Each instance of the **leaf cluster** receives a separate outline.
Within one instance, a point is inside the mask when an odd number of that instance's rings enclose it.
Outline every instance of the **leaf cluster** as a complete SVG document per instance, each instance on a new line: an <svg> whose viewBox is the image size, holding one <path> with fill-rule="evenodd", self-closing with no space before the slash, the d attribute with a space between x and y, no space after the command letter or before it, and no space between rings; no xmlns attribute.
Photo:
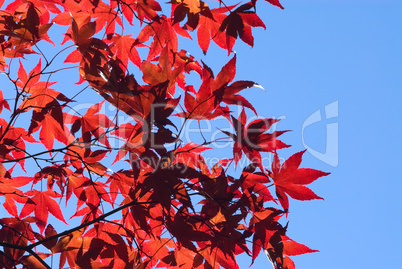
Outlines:
<svg viewBox="0 0 402 269"><path fill-rule="evenodd" d="M238 39L253 47L252 28L265 26L256 12L257 0L228 6L222 1L207 3L200 0L173 0L167 4L169 11L164 12L160 3L153 0L45 0L15 0L0 11L0 69L12 85L11 89L0 89L0 195L4 212L0 221L0 268L50 268L47 257L59 255L59 267L84 268L239 268L236 258L241 253L249 254L252 263L263 249L275 268L295 268L291 256L315 251L291 239L286 235L287 225L283 224L289 209L289 197L300 200L322 199L305 186L328 173L300 167L303 152L297 153L281 164L277 151L290 146L277 138L287 131L273 131L277 119L261 118L247 123L246 110L258 115L251 102L241 95L242 91L259 85L252 81L236 80L236 55L232 56L216 75L210 67L179 47L180 38L192 38L190 32L196 32L197 44L206 55L212 42L230 55ZM226 119L234 131L221 130L221 138L207 140L200 129L201 143L185 142L180 138L188 121L212 121L218 117ZM215 142L233 140L233 156L208 164L203 155ZM52 76L71 70L77 71L79 92L73 93L66 87L52 80ZM102 98L82 112L74 108L81 95L88 94ZM249 161L239 176L231 176L228 171L230 166L238 166L244 154ZM40 49L44 41L59 49L53 58ZM63 37L62 43L56 45L50 31L54 27ZM263 165L261 153L274 157L270 167ZM25 58L36 59L36 64L31 70L23 64ZM187 79L189 74L196 75L200 86L196 86ZM105 105L116 108L114 115L106 115ZM63 230L61 223L71 224L71 219L80 223ZM243 111L236 118L232 110L235 106ZM63 67L57 66L56 59L64 57ZM132 28L140 29L138 35L128 34ZM279 2L268 0L272 4L283 8ZM140 75L129 72L137 67ZM131 120L122 123L121 115ZM75 212L68 220L68 210Z"/></svg>

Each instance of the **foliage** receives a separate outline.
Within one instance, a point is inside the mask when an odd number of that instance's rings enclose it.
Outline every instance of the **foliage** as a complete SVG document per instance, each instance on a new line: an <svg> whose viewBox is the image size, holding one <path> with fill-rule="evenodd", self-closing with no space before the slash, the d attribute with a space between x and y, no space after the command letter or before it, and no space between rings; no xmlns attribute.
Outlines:
<svg viewBox="0 0 402 269"><path fill-rule="evenodd" d="M287 225L281 224L288 213L288 196L300 200L322 199L305 186L328 173L299 167L304 152L297 153L281 164L276 150L290 147L277 138L287 131L272 131L272 127L279 120L259 118L248 123L245 110L258 114L251 103L240 94L243 90L260 85L250 81L236 80L236 55L232 53L237 40L253 46L252 27L266 27L256 12L257 0L228 6L222 1L207 3L200 0L175 0L163 5L153 0L63 0L14 0L0 12L0 68L13 87L0 90L0 196L4 207L0 224L0 268L50 268L47 257L59 255L59 268L139 268L163 267L180 268L239 268L235 257L243 252L249 255L251 264L263 249L275 268L295 268L290 256L315 251L290 239L286 234ZM230 59L216 76L209 66L178 47L183 37L196 40L204 54L208 53L212 41L229 54ZM185 142L180 139L187 122L210 122L222 117L233 126L232 131L222 130L218 139L207 140L200 129L200 142ZM215 142L233 141L233 157L209 164L203 156ZM79 71L76 77L81 91L75 92L64 84L57 85L53 78L70 70ZM79 112L75 105L85 101L79 96L100 96L103 100ZM249 159L240 176L229 176L228 167L238 166L241 158ZM58 52L52 58L40 48L46 42L54 45ZM273 156L272 166L264 167L261 153ZM106 115L103 109L106 105L115 107L114 115ZM37 63L32 69L26 65L25 57ZM236 107L242 111L236 119L231 110ZM68 220L67 211L75 207L75 213ZM266 1L283 9L277 0ZM64 34L62 43L56 45L59 34ZM59 58L65 59L62 67L56 63ZM63 230L61 222L73 225ZM121 122L122 115L132 121ZM134 28L139 32L133 37ZM271 193L274 189L276 198Z"/></svg>

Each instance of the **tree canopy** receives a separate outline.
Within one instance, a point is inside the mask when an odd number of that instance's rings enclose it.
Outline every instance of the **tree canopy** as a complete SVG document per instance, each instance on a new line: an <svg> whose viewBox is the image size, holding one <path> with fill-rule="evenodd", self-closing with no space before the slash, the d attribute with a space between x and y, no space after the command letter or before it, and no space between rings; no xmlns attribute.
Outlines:
<svg viewBox="0 0 402 269"><path fill-rule="evenodd" d="M232 5L223 1L175 0L165 3L149 0L17 0L4 4L0 14L0 70L9 82L0 88L0 198L2 204L0 223L0 268L51 268L50 257L58 256L59 268L239 268L236 257L244 252L250 256L250 265L263 250L275 269L296 268L290 256L317 251L288 238L286 219L289 212L289 197L299 200L323 199L306 186L327 173L308 168L300 168L304 151L296 153L286 160L281 160L278 150L290 147L279 138L287 130L276 130L277 119L259 117L251 101L242 96L242 90L260 87L256 82L236 79L236 55L233 51L239 42L254 46L252 28L266 26L257 13L257 5L271 4L283 9L278 0L242 2ZM189 50L200 50L206 55L214 42L228 58L217 73L205 62L193 56L181 45L183 38L193 40ZM231 142L232 156L211 161L204 157L204 152L218 153L216 145L221 142ZM202 122L214 125L217 118L224 119L231 126L230 130L217 128L218 135L212 139L201 129ZM188 122L198 122L199 141L182 140ZM54 80L66 75L71 85ZM230 174L234 167L242 172L237 175ZM270 165L263 162L264 156L270 156ZM47 43L55 47L50 51L46 49ZM105 107L113 108L106 114Z"/></svg>

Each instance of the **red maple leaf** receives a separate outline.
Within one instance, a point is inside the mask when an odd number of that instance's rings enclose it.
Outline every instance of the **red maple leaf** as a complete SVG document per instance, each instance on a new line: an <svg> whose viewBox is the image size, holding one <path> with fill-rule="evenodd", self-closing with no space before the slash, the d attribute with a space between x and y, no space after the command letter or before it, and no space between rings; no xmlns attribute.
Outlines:
<svg viewBox="0 0 402 269"><path fill-rule="evenodd" d="M232 122L236 132L236 135L226 131L221 131L234 140L233 152L235 164L242 158L242 151L254 163L258 164L259 168L263 171L262 160L259 152L273 152L278 149L290 147L278 139L276 138L287 131L274 131L271 133L266 133L271 127L271 126L279 121L274 119L258 119L253 121L246 126L247 117L243 108L242 112L237 119L232 116Z"/></svg>
<svg viewBox="0 0 402 269"><path fill-rule="evenodd" d="M32 177L13 177L12 179L0 178L0 191L1 195L5 197L5 203L3 203L4 208L6 209L8 213L15 217L18 217L16 202L23 204L27 201L27 196L26 198L24 194L18 187L24 186L32 181Z"/></svg>
<svg viewBox="0 0 402 269"><path fill-rule="evenodd" d="M52 249L52 253L61 253L60 257L59 268L63 268L66 261L67 261L70 267L76 266L75 260L78 254L78 250L83 248L87 248L89 244L88 240L85 240L82 236L83 231L80 230L61 237L56 245Z"/></svg>
<svg viewBox="0 0 402 269"><path fill-rule="evenodd" d="M83 142L91 142L91 134L101 143L109 147L110 145L105 134L105 128L109 128L109 127L113 126L113 122L104 114L97 114L100 110L102 108L103 102L94 105L90 107L87 111L84 116L80 117L76 117L72 127L72 132L73 134L81 128L82 132Z"/></svg>
<svg viewBox="0 0 402 269"><path fill-rule="evenodd" d="M11 111L8 103L3 97L3 94L1 90L0 91L0 113L2 112L3 108L5 108L10 111Z"/></svg>
<svg viewBox="0 0 402 269"><path fill-rule="evenodd" d="M264 0L272 4L273 5L280 7L281 9L285 9L284 8L280 3L279 0ZM256 0L252 0L254 1Z"/></svg>
<svg viewBox="0 0 402 269"><path fill-rule="evenodd" d="M67 128L64 124L63 118L63 114L59 114L59 110L55 109L49 112L45 111L38 112L34 111L33 114L30 127L29 126L28 133L30 134L37 131L41 128L40 134L39 136L41 141L45 147L50 151L53 147L55 139L64 144L67 144L70 136L70 134Z"/></svg>
<svg viewBox="0 0 402 269"><path fill-rule="evenodd" d="M236 81L229 85L233 81L235 77L236 71L236 53L233 58L225 65L217 75L215 80L211 82L211 86L213 93L215 97L215 105L221 102L231 105L240 105L248 108L252 110L256 115L257 113L253 106L242 96L237 94L242 90L255 86L259 86L255 82L249 81ZM213 76L212 71L211 72L211 76ZM206 70L210 70L209 68Z"/></svg>
<svg viewBox="0 0 402 269"><path fill-rule="evenodd" d="M214 100L213 96L209 93L208 95L208 89L205 87L198 91L195 97L189 93L190 89L185 92L185 97L184 102L187 112L183 112L174 115L191 119L204 120L209 120L215 118L219 116L226 116L230 113L228 108L217 107L215 110Z"/></svg>
<svg viewBox="0 0 402 269"><path fill-rule="evenodd" d="M278 155L274 153L274 159L272 163L272 171L270 176L273 180L276 187L276 193L281 204L286 211L289 207L288 195L294 199L301 200L323 199L315 194L312 190L304 186L311 183L320 177L331 174L314 169L306 168L299 168L302 160L302 156L306 150L304 150L293 155L286 160L281 167Z"/></svg>
<svg viewBox="0 0 402 269"><path fill-rule="evenodd" d="M72 25L71 28L71 37L76 45L85 47L87 45L92 42L92 37L96 32L96 22L92 22L90 21L91 19L90 15L77 17L75 19L70 13Z"/></svg>
<svg viewBox="0 0 402 269"><path fill-rule="evenodd" d="M100 4L102 5L98 5L94 11L94 16L92 16L92 18L96 17L95 21L96 23L96 32L100 31L104 26L105 28L105 34L108 35L115 33L116 31L115 32L116 23L124 29L122 21L120 14L108 5L104 5Z"/></svg>
<svg viewBox="0 0 402 269"><path fill-rule="evenodd" d="M256 83L249 81L237 81L230 84L234 79L236 72L236 54L220 71L215 78L212 70L204 63L201 73L202 83L197 93L192 86L187 86L186 88L184 104L187 112L178 114L180 116L195 119L211 119L220 116L224 116L228 118L229 113L229 108L220 106L221 102L231 105L238 105L249 108L256 113L254 107L242 96L237 93L244 89L249 88L256 85ZM196 94L195 99L191 93Z"/></svg>
<svg viewBox="0 0 402 269"><path fill-rule="evenodd" d="M269 241L267 248L265 249L265 253L275 269L295 269L295 264L289 256L293 256L298 255L309 253L318 252L317 250L310 249L310 248L289 238L288 236L283 234L284 231L279 230L279 231L273 234Z"/></svg>
<svg viewBox="0 0 402 269"><path fill-rule="evenodd" d="M138 36L137 40L140 44L148 41L150 37L153 37L153 40L150 46L150 50L148 55L147 60L151 60L160 53L167 43L169 44L169 48L174 51L178 51L178 39L177 34L192 39L188 32L183 29L179 24L172 24L172 19L162 16L157 19L155 19L153 23L145 26Z"/></svg>
<svg viewBox="0 0 402 269"><path fill-rule="evenodd" d="M193 142L191 142L181 147L177 148L174 152L175 157L174 158L173 163L182 163L189 167L201 169L205 167L206 165L204 158L200 155L200 153L210 148L192 143Z"/></svg>
<svg viewBox="0 0 402 269"><path fill-rule="evenodd" d="M198 0L183 0L179 1L172 2L176 5L172 5L172 10L174 17L174 23L181 22L187 16L188 19L185 25L188 28L194 30L198 26L200 14L211 18L212 20L212 15L210 10L208 6L205 2Z"/></svg>
<svg viewBox="0 0 402 269"><path fill-rule="evenodd" d="M211 10L212 18L203 13L199 18L199 26L197 31L197 35L198 43L204 54L207 52L212 39L216 44L222 48L226 49L225 39L225 35L220 33L219 29L222 22L226 17L225 12L234 7L235 6L231 6L227 8L225 7L215 8Z"/></svg>
<svg viewBox="0 0 402 269"><path fill-rule="evenodd" d="M41 60L39 60L38 64L29 72L28 76L27 73L24 67L21 62L19 60L20 66L18 70L18 77L17 86L24 90L29 92L29 89L33 86L40 80L41 68Z"/></svg>
<svg viewBox="0 0 402 269"><path fill-rule="evenodd" d="M144 23L144 19L149 20L153 20L153 19L158 17L158 16L157 12L162 10L160 5L157 1L151 0L138 0L132 1L133 0L129 1L121 2L122 3L122 7L123 14L131 25L134 18L134 12L132 11L136 11L136 15L142 24L143 21Z"/></svg>
<svg viewBox="0 0 402 269"><path fill-rule="evenodd" d="M127 69L128 65L128 60L129 60L137 66L140 67L141 63L141 60L137 50L134 43L135 39L130 36L132 35L121 35L115 34L115 36L111 39L113 43L113 45L111 49L112 51L115 55L123 64ZM137 44L138 47L141 44Z"/></svg>
<svg viewBox="0 0 402 269"><path fill-rule="evenodd" d="M254 11L249 10L255 7L251 2L242 5L228 15L223 21L219 29L220 33L225 31L226 35L226 48L230 53L238 36L246 43L251 46L255 45L254 44L254 39L252 35L251 27L261 27L266 28L265 25Z"/></svg>
<svg viewBox="0 0 402 269"><path fill-rule="evenodd" d="M40 191L34 190L32 191L27 191L25 194L28 196L32 196L23 207L20 214L19 218L23 218L34 212L37 219L36 223L39 228L42 234L47 223L48 213L51 213L53 216L67 224L63 216L63 214L58 203L53 198L60 198L61 195L53 191L48 190L46 191Z"/></svg>
<svg viewBox="0 0 402 269"><path fill-rule="evenodd" d="M31 134L23 128L18 127L8 126L8 123L4 119L0 118L0 137L2 137L0 145L0 159L10 160L15 159L17 160L20 159L18 162L21 166L21 167L25 172L24 163L25 165L26 148L25 141L32 143L38 142L31 136ZM8 131L5 133L6 129Z"/></svg>

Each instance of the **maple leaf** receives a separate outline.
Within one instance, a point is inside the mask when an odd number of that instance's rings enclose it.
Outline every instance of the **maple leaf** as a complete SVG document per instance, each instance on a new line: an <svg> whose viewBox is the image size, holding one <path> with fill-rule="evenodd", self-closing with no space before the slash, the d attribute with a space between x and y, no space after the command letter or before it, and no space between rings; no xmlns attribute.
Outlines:
<svg viewBox="0 0 402 269"><path fill-rule="evenodd" d="M10 107L7 101L3 98L3 94L1 90L0 91L0 113L2 112L3 108L5 108L10 111L11 111L10 108Z"/></svg>
<svg viewBox="0 0 402 269"><path fill-rule="evenodd" d="M125 142L118 152L113 164L117 161L121 159L129 152L134 153L137 155L141 155L145 150L144 144L146 143L146 138L147 134L142 131L143 123L139 123L135 125L129 123L123 124L116 130L112 132L112 134L122 138Z"/></svg>
<svg viewBox="0 0 402 269"><path fill-rule="evenodd" d="M94 15L90 17L95 18L96 26L96 32L99 32L104 26L105 28L105 34L108 35L114 34L116 29L116 23L121 27L124 29L122 20L117 11L116 11L110 6L102 3L97 6L94 10Z"/></svg>
<svg viewBox="0 0 402 269"><path fill-rule="evenodd" d="M177 24L172 24L171 18L166 18L166 16L162 16L157 19L150 25L146 25L139 34L137 38L137 42L143 43L148 41L150 37L153 37L153 40L150 46L150 50L148 55L147 60L151 60L160 53L168 42L170 48L174 51L178 51L178 39L177 34L189 38L191 38L187 31L186 31Z"/></svg>
<svg viewBox="0 0 402 269"><path fill-rule="evenodd" d="M90 21L91 17L88 13L85 17L80 16L82 17L75 18L71 15L71 24L72 22L71 31L71 37L76 45L79 47L84 47L84 48L92 42L92 37L96 32L96 22L92 22Z"/></svg>
<svg viewBox="0 0 402 269"><path fill-rule="evenodd" d="M87 183L91 183L87 186L81 186L84 188L84 192L82 192L79 198L79 199L84 200L86 204L97 207L100 204L101 200L105 201L111 204L112 204L112 201L110 197L109 192L104 189L108 186L107 185L101 182L95 182L87 181Z"/></svg>
<svg viewBox="0 0 402 269"><path fill-rule="evenodd" d="M275 152L272 164L272 171L270 175L274 182L276 189L276 193L281 204L284 209L288 211L289 205L287 194L294 199L301 200L323 199L315 194L315 193L308 188L304 186L311 183L320 177L331 174L314 169L306 168L299 168L302 160L302 156L306 150L304 150L293 155L286 160L281 167L278 155Z"/></svg>
<svg viewBox="0 0 402 269"><path fill-rule="evenodd" d="M246 126L246 115L243 109L237 120L232 115L232 122L236 132L236 135L226 131L221 131L233 139L234 143L233 151L235 164L242 158L242 151L252 162L257 163L262 172L263 171L262 160L259 151L268 152L273 152L278 149L290 147L276 138L287 131L275 131L271 133L266 133L271 127L275 123L279 121L274 119L258 119L251 122Z"/></svg>
<svg viewBox="0 0 402 269"><path fill-rule="evenodd" d="M219 30L223 20L228 16L224 14L229 10L233 9L236 5L232 6L216 8L210 10L213 18L204 14L200 14L199 22L199 26L197 31L197 35L198 43L204 54L206 54L209 48L210 42L212 39L220 48L226 49L226 39L225 34L220 31Z"/></svg>
<svg viewBox="0 0 402 269"><path fill-rule="evenodd" d="M57 244L52 248L53 253L61 253L60 258L59 264L59 268L63 268L66 261L67 261L70 267L75 267L76 265L75 260L77 256L78 252L78 251L83 245L83 239L81 238L82 234L82 230L78 230L67 235L63 236L59 239Z"/></svg>
<svg viewBox="0 0 402 269"><path fill-rule="evenodd" d="M41 68L41 60L39 60L38 64L29 72L28 76L27 73L20 60L19 62L20 66L18 70L18 77L17 86L29 92L29 89L36 84L40 80Z"/></svg>
<svg viewBox="0 0 402 269"><path fill-rule="evenodd" d="M158 166L162 166L162 168L158 168L152 173L146 176L146 179L145 179L141 189L141 196L143 196L146 192L150 192L150 200L157 200L164 208L169 209L176 199L184 206L192 208L191 200L187 190L186 186L180 178L185 177L184 173L182 168L188 169L192 169L194 171L191 167L187 167L183 164L179 165L173 165L164 167L163 159ZM157 183L159 187L155 187ZM171 199L172 195L175 199Z"/></svg>
<svg viewBox="0 0 402 269"><path fill-rule="evenodd" d="M161 52L159 59L159 63L156 65L151 63L147 61L142 62L141 67L143 74L143 78L144 82L154 86L168 82L167 89L167 93L169 97L173 97L175 91L176 77L183 72L184 66L181 66L177 68L173 68L172 63L175 61L171 61L169 57L173 56L169 50L169 46L167 44Z"/></svg>
<svg viewBox="0 0 402 269"><path fill-rule="evenodd" d="M122 10L123 14L130 24L132 24L134 16L135 13L132 11L136 11L136 15L142 24L144 21L144 19L151 20L158 17L158 13L157 12L162 10L160 5L157 1L151 0L134 0L136 1L129 0L131 1L126 1L122 2Z"/></svg>
<svg viewBox="0 0 402 269"><path fill-rule="evenodd" d="M251 46L255 45L254 44L254 39L252 33L252 27L262 27L266 29L265 25L254 11L249 10L255 7L251 2L240 6L229 14L222 22L219 28L219 32L225 32L226 36L226 45L225 49L231 52L237 38L239 36L241 40Z"/></svg>
<svg viewBox="0 0 402 269"><path fill-rule="evenodd" d="M284 251L283 251L285 255L290 256L303 255L301 254L317 252L319 251L311 249L303 244L297 242L291 239L288 236L284 235L286 236L282 236L282 239L284 247Z"/></svg>
<svg viewBox="0 0 402 269"><path fill-rule="evenodd" d="M270 3L275 6L280 7L281 9L285 9L284 8L280 3L278 0L264 0ZM254 3L256 0L253 0Z"/></svg>
<svg viewBox="0 0 402 269"><path fill-rule="evenodd" d="M251 164L243 170L243 171L240 178L241 183L241 187L244 191L246 190L250 190L262 197L264 202L269 201L274 201L274 199L271 194L271 193L265 183L269 183L270 181L269 177L265 173L259 172L255 172L255 165Z"/></svg>
<svg viewBox="0 0 402 269"><path fill-rule="evenodd" d="M167 256L169 252L169 248L174 248L175 246L174 241L169 238L165 238L158 237L150 239L144 242L143 243L141 247L142 247L143 251L145 251L149 257L155 257L157 261ZM149 268L152 268L152 260L150 264L149 263ZM143 268L147 268L144 265Z"/></svg>
<svg viewBox="0 0 402 269"><path fill-rule="evenodd" d="M50 150L53 148L54 142L55 139L64 144L67 144L69 139L70 135L67 128L64 124L63 119L63 114L59 114L59 110L51 110L50 113L44 111L38 112L34 111L28 131L28 134L34 133L40 129L40 134L39 136L40 140L47 149Z"/></svg>
<svg viewBox="0 0 402 269"><path fill-rule="evenodd" d="M46 268L42 262L40 261L35 257L31 255L23 255L25 256L21 257L20 262L25 266L29 268L46 269ZM36 252L38 258L39 256L42 260L47 258L53 254L38 252Z"/></svg>
<svg viewBox="0 0 402 269"><path fill-rule="evenodd" d="M2 227L0 230L0 238L1 242L6 242L20 246L25 247L35 239L31 223L36 223L36 219L33 217L27 217L23 219L15 218L0 218L0 224ZM15 249L11 247L4 247L2 252L3 256L7 262L11 257L13 261L17 261L26 253L24 249ZM11 266L15 265L13 262Z"/></svg>
<svg viewBox="0 0 402 269"><path fill-rule="evenodd" d="M129 60L137 66L140 67L141 63L141 60L137 50L136 50L135 46L139 46L139 44L134 44L135 40L135 39L130 36L132 35L117 35L116 33L116 35L112 37L111 41L113 42L111 50L115 54L116 58L120 59L122 63L125 67L128 67L128 60Z"/></svg>
<svg viewBox="0 0 402 269"><path fill-rule="evenodd" d="M173 0L172 3L174 3L172 7L174 18L173 24L183 21L187 15L187 19L186 26L193 30L197 28L199 20L200 14L202 14L207 17L213 18L210 10L208 6L205 2L198 0L185 0L177 1Z"/></svg>
<svg viewBox="0 0 402 269"><path fill-rule="evenodd" d="M309 253L318 252L317 250L310 249L310 248L291 239L283 233L286 231L286 227L279 230L272 235L269 241L268 247L265 249L265 253L275 269L295 269L295 263L291 260L289 256L293 256L298 255Z"/></svg>
<svg viewBox="0 0 402 269"><path fill-rule="evenodd" d="M21 104L19 109L24 110L28 109L33 108L38 111L45 109L51 109L55 110L55 109L59 110L59 115L61 111L61 107L59 103L56 99L68 102L72 101L66 97L62 94L55 90L48 87L56 83L43 82L39 82L35 86L30 87L29 92L31 95Z"/></svg>
<svg viewBox="0 0 402 269"><path fill-rule="evenodd" d="M47 181L47 186L49 190L52 190L55 182L60 189L62 194L64 194L65 178L73 173L69 168L67 168L65 164L61 164L63 165L57 165L44 167L40 171L35 174L33 184L35 184L41 180L44 179L48 180Z"/></svg>
<svg viewBox="0 0 402 269"><path fill-rule="evenodd" d="M39 18L38 12L37 12L33 3L29 2L28 1L25 5L29 6L28 7L25 16L27 16L23 19L25 23L24 23L26 28L24 29L27 30L30 34L30 39L34 40L35 39L39 39L39 30L38 28L40 23ZM28 37L25 33L24 36Z"/></svg>
<svg viewBox="0 0 402 269"><path fill-rule="evenodd" d="M77 143L71 144L68 148L65 158L65 160L69 160L74 167L80 171L80 169L85 168L89 172L94 173L100 176L107 176L107 168L102 164L100 162L105 156L109 151L107 150L98 150L92 151L90 147L82 147L83 143L85 145L80 138Z"/></svg>
<svg viewBox="0 0 402 269"><path fill-rule="evenodd" d="M55 3L45 1L45 2L38 0L29 1L35 5L33 6L39 10L40 10L39 14L47 13L48 16L49 14L49 10L52 13L57 14L61 12L60 10ZM5 10L9 11L13 11L18 9L22 4L26 4L26 1L22 0L17 0L8 4ZM48 12L44 12L44 11L48 11Z"/></svg>
<svg viewBox="0 0 402 269"><path fill-rule="evenodd" d="M0 178L0 195L5 196L5 203L3 203L4 208L6 209L9 214L15 217L18 217L18 212L17 207L15 202L25 204L27 199L24 194L19 188L26 185L32 181L32 177L13 177L12 179Z"/></svg>
<svg viewBox="0 0 402 269"><path fill-rule="evenodd" d="M0 136L2 139L0 145L0 158L3 159L14 160L12 159L18 160L21 167L25 172L25 166L24 168L25 161L24 157L26 156L26 146L25 141L32 143L38 142L31 136L31 134L23 128L19 127L14 127L8 124L4 119L0 118Z"/></svg>
<svg viewBox="0 0 402 269"><path fill-rule="evenodd" d="M8 33L12 38L10 41L13 43L12 39L15 39L15 41L19 40L20 44L16 46L15 50L16 49L23 54L32 52L24 51L24 46L29 46L37 42L42 39L54 45L47 34L48 29L50 28L52 24L48 23L50 18L49 10L48 12L46 5L25 1L17 1L10 4L6 8L9 12L14 14L14 19L15 23L9 28L7 29L13 31ZM26 44L26 42L32 42L30 45Z"/></svg>
<svg viewBox="0 0 402 269"><path fill-rule="evenodd" d="M129 195L129 191L130 187L134 186L134 173L132 173L132 171L121 170L115 173L114 173L109 177L107 182L106 183L106 184L110 182L110 193L111 201L114 203L119 193L119 192L125 196Z"/></svg>
<svg viewBox="0 0 402 269"><path fill-rule="evenodd" d="M57 233L53 226L50 224L48 224L45 230L44 234L46 239L54 236L58 234ZM55 238L49 241L43 243L45 244L43 244L46 248L51 249L57 244L58 238Z"/></svg>
<svg viewBox="0 0 402 269"><path fill-rule="evenodd" d="M173 220L169 219L167 221L167 226L170 232L176 237L179 242L179 244L192 251L197 253L197 249L192 241L200 242L201 241L211 241L211 235L209 231L204 231L199 228L197 222L193 222L191 219L191 214L187 212L183 213L180 211L175 215Z"/></svg>
<svg viewBox="0 0 402 269"><path fill-rule="evenodd" d="M221 107L219 106L215 108L213 96L209 94L205 94L207 92L205 87L197 92L196 97L194 97L190 94L188 89L185 93L185 97L184 102L187 112L183 112L174 115L190 119L203 120L210 120L219 116L228 116L229 112L228 107Z"/></svg>
<svg viewBox="0 0 402 269"><path fill-rule="evenodd" d="M81 173L82 169L79 169L79 170L71 175L68 176L66 182L66 205L72 194L74 193L77 198L81 197L81 193L85 190L81 187L85 184L87 184L88 178L81 176Z"/></svg>
<svg viewBox="0 0 402 269"><path fill-rule="evenodd" d="M91 106L86 112L85 115L79 118L75 117L76 118L73 124L72 129L73 134L77 132L81 127L82 133L83 142L89 143L91 140L91 134L101 143L110 148L110 145L105 134L105 129L103 128L108 128L113 126L113 122L104 114L97 114L100 110L104 102L102 102Z"/></svg>
<svg viewBox="0 0 402 269"><path fill-rule="evenodd" d="M187 144L174 150L174 158L172 163L182 163L189 167L201 169L203 169L206 165L204 158L200 155L200 153L208 149L213 149L207 147L195 144L191 142Z"/></svg>
<svg viewBox="0 0 402 269"><path fill-rule="evenodd" d="M29 215L34 212L37 219L36 223L39 228L42 234L47 223L48 213L52 214L53 216L67 224L63 216L63 214L57 202L52 198L59 198L62 196L51 190L44 191L40 191L34 190L32 191L28 191L25 193L27 196L31 196L21 210L19 218L23 218Z"/></svg>
<svg viewBox="0 0 402 269"><path fill-rule="evenodd" d="M270 244L280 232L285 232L286 230L278 221L284 212L277 209L271 208L265 208L260 211L253 212L253 216L250 220L249 228L253 233L252 259L253 264L255 259L262 249L268 249ZM280 253L278 256L281 257Z"/></svg>
<svg viewBox="0 0 402 269"><path fill-rule="evenodd" d="M212 84L213 92L214 97L215 95L215 105L221 102L231 105L240 105L246 107L250 109L257 115L257 113L253 106L242 96L237 94L239 91L255 86L259 86L255 82L249 81L237 81L229 85L228 84L233 81L236 73L236 53L233 58L223 67L216 77Z"/></svg>
<svg viewBox="0 0 402 269"><path fill-rule="evenodd" d="M188 112L175 114L184 117L196 119L206 119L206 120L222 116L228 117L229 111L227 107L217 106L222 102L233 105L239 105L250 108L256 113L254 107L243 97L237 94L239 92L244 89L254 86L256 83L249 81L237 81L228 86L228 84L233 81L236 73L236 54L221 70L215 78L211 69L206 65L205 63L201 72L202 83L197 93L192 86L187 86L186 88L184 104L187 111ZM196 94L195 99L189 92Z"/></svg>
<svg viewBox="0 0 402 269"><path fill-rule="evenodd" d="M20 105L17 111L25 112L26 111L32 109L36 112L33 117L33 121L38 120L39 115L47 114L48 110L53 117L61 126L63 129L62 107L57 100L67 102L67 103L72 101L64 95L57 91L48 87L56 83L54 82L49 82L39 81L42 70L41 65L41 60L39 60L38 64L32 69L28 76L20 60L20 66L18 70L19 79L16 84L22 89L20 90L29 94L29 95Z"/></svg>
<svg viewBox="0 0 402 269"><path fill-rule="evenodd" d="M130 249L125 242L123 238L126 238L134 235L120 226L113 222L109 222L107 223L99 223L95 225L85 233L85 237L93 237L98 240L92 240L88 251L84 254L82 258L86 257L86 261L84 263L80 263L80 266L85 267L91 267L90 263L84 266L84 264L96 258L96 254L99 253L98 255L101 259L103 263L108 265L108 268L120 268L128 266L130 262L129 255ZM91 247L92 249L96 248L97 250L91 252ZM118 259L114 258L118 256Z"/></svg>

